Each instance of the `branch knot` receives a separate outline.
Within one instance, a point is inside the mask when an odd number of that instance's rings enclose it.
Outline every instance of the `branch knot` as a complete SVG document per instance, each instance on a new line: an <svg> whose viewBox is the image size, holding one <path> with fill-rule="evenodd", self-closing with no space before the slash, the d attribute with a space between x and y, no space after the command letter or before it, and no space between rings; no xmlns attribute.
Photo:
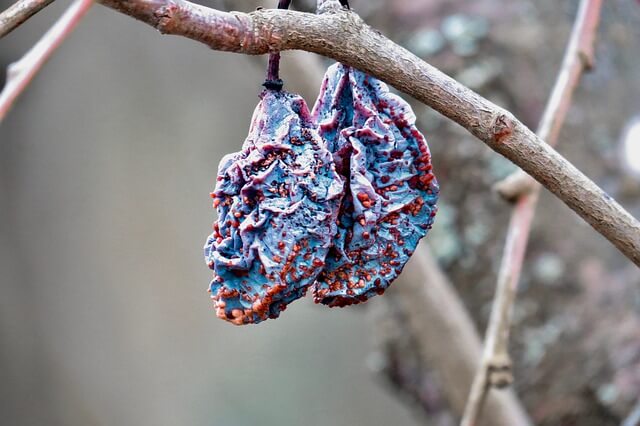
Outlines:
<svg viewBox="0 0 640 426"><path fill-rule="evenodd" d="M160 33L165 34L173 32L176 26L176 15L180 9L174 2L168 2L156 10L154 14L157 20L155 27Z"/></svg>
<svg viewBox="0 0 640 426"><path fill-rule="evenodd" d="M506 114L499 114L494 120L491 130L493 135L493 138L496 143L503 143L505 139L509 137L513 132L515 126L513 120Z"/></svg>
<svg viewBox="0 0 640 426"><path fill-rule="evenodd" d="M512 367L512 363L511 359L507 353L502 354L496 354L489 362L487 370L487 381L490 386L500 389L510 386L513 382Z"/></svg>

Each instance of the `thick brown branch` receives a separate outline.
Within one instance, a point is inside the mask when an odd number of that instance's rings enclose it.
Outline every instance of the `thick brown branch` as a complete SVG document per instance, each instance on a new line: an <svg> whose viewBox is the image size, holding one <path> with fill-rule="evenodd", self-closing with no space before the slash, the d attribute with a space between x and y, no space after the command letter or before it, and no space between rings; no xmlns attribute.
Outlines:
<svg viewBox="0 0 640 426"><path fill-rule="evenodd" d="M354 13L343 10L336 1L327 3L336 5L320 16L292 11L261 10L250 14L221 12L180 0L100 0L103 4L148 23L164 33L185 36L204 43L215 49L248 54L263 54L278 50L299 49L321 54L368 72L417 99L464 127L479 139L526 171L564 202L636 264L640 266L640 224L626 210L558 153L508 112L485 99L370 28Z"/></svg>
<svg viewBox="0 0 640 426"><path fill-rule="evenodd" d="M511 383L511 363L508 351L508 342L512 311L532 223L540 191L540 185L536 183L534 187L526 192L520 193L511 216L503 256L500 267L492 311L486 335L482 362L474 378L462 423L463 426L471 426L477 424L486 394L493 387L500 387ZM594 42L602 6L602 0L582 0L579 9L562 65L539 126L538 136L553 145L557 143L559 134L571 103L572 96L584 71L593 65Z"/></svg>
<svg viewBox="0 0 640 426"><path fill-rule="evenodd" d="M17 98L24 90L47 60L55 50L73 30L92 4L93 0L76 0L67 10L63 15L39 41L18 61L9 65L7 73L7 80L5 86L0 94L0 122L2 121Z"/></svg>
<svg viewBox="0 0 640 426"><path fill-rule="evenodd" d="M20 0L0 14L0 39L18 27L35 14L54 1L52 0Z"/></svg>

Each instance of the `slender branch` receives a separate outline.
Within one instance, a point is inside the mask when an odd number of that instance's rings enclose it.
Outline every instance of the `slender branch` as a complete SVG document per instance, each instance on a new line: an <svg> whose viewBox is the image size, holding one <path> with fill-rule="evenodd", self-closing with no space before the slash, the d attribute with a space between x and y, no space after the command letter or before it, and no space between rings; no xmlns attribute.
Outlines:
<svg viewBox="0 0 640 426"><path fill-rule="evenodd" d="M180 0L98 0L103 4L150 24L165 34L181 35L204 43L214 49L249 54L263 54L281 50L298 49L321 54L362 70L388 83L424 103L464 127L476 137L526 171L564 202L636 264L640 266L640 224L627 211L563 157L508 112L475 93L369 27L354 13L344 9L333 0L322 8L327 12L319 15L298 12L263 9L249 14L223 12Z"/></svg>
<svg viewBox="0 0 640 426"><path fill-rule="evenodd" d="M53 0L20 0L1 13L0 14L0 39L21 25L35 14L53 2Z"/></svg>
<svg viewBox="0 0 640 426"><path fill-rule="evenodd" d="M26 88L40 69L56 49L72 31L94 2L91 0L76 0L40 40L18 61L9 65L7 73L7 80L5 86L0 94L0 123L2 121L17 98Z"/></svg>
<svg viewBox="0 0 640 426"><path fill-rule="evenodd" d="M471 426L477 424L485 397L491 387L502 387L512 383L511 362L508 350L509 333L514 302L532 222L540 191L540 185L536 183L535 187L519 195L511 216L501 265L499 270L495 296L486 336L482 363L475 376L461 426ZM602 6L602 0L582 0L580 6L559 74L544 112L537 132L538 136L554 146L557 142L559 134L571 103L572 96L584 71L591 68L593 64L595 38Z"/></svg>

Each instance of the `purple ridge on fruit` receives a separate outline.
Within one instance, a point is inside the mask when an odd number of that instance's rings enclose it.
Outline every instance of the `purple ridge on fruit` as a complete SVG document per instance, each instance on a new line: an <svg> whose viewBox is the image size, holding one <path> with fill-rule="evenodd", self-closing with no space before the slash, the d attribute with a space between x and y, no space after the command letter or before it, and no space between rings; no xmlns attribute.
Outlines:
<svg viewBox="0 0 640 426"><path fill-rule="evenodd" d="M218 316L237 325L255 323L279 316L289 303L303 296L321 271L336 230L336 218L343 192L343 181L336 171L331 154L315 129L306 103L300 96L282 91L265 90L254 113L249 133L240 152L225 156L220 163L216 186L212 196L218 217L204 248L205 260L214 273L210 291Z"/></svg>
<svg viewBox="0 0 640 426"><path fill-rule="evenodd" d="M431 158L425 138L415 126L416 118L410 106L397 95L390 93L386 84L360 71L341 64L335 64L328 69L312 114L321 134L333 156L336 168L345 180L345 192L338 217L338 230L324 268L314 287L314 302L332 306L343 306L360 303L377 294L382 294L399 274L422 238L431 227L435 216L439 188L432 171Z"/></svg>

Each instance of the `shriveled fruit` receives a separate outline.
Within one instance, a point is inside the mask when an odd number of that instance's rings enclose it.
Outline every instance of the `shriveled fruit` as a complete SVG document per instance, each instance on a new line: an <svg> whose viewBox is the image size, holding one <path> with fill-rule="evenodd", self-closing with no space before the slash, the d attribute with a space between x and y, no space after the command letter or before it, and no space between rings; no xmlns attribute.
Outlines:
<svg viewBox="0 0 640 426"><path fill-rule="evenodd" d="M214 275L210 288L218 316L235 324L257 323L270 318L277 318L290 302L303 296L321 270L333 236L336 232L336 219L343 191L343 181L337 173L330 153L315 129L305 102L300 96L277 90L265 90L254 113L249 134L240 152L225 156L220 164L216 187L212 195L219 216L205 245L205 258Z"/></svg>
<svg viewBox="0 0 640 426"><path fill-rule="evenodd" d="M333 155L337 170L345 179L345 191L338 217L338 229L332 248L327 256L325 269L319 276L314 289L314 301L331 306L343 306L362 302L376 294L381 294L399 274L421 239L431 227L434 219L439 188L432 171L430 153L425 138L415 126L415 116L409 105L397 95L390 93L386 84L364 73L341 64L334 64L326 73L319 97L311 114L319 127L319 132Z"/></svg>

